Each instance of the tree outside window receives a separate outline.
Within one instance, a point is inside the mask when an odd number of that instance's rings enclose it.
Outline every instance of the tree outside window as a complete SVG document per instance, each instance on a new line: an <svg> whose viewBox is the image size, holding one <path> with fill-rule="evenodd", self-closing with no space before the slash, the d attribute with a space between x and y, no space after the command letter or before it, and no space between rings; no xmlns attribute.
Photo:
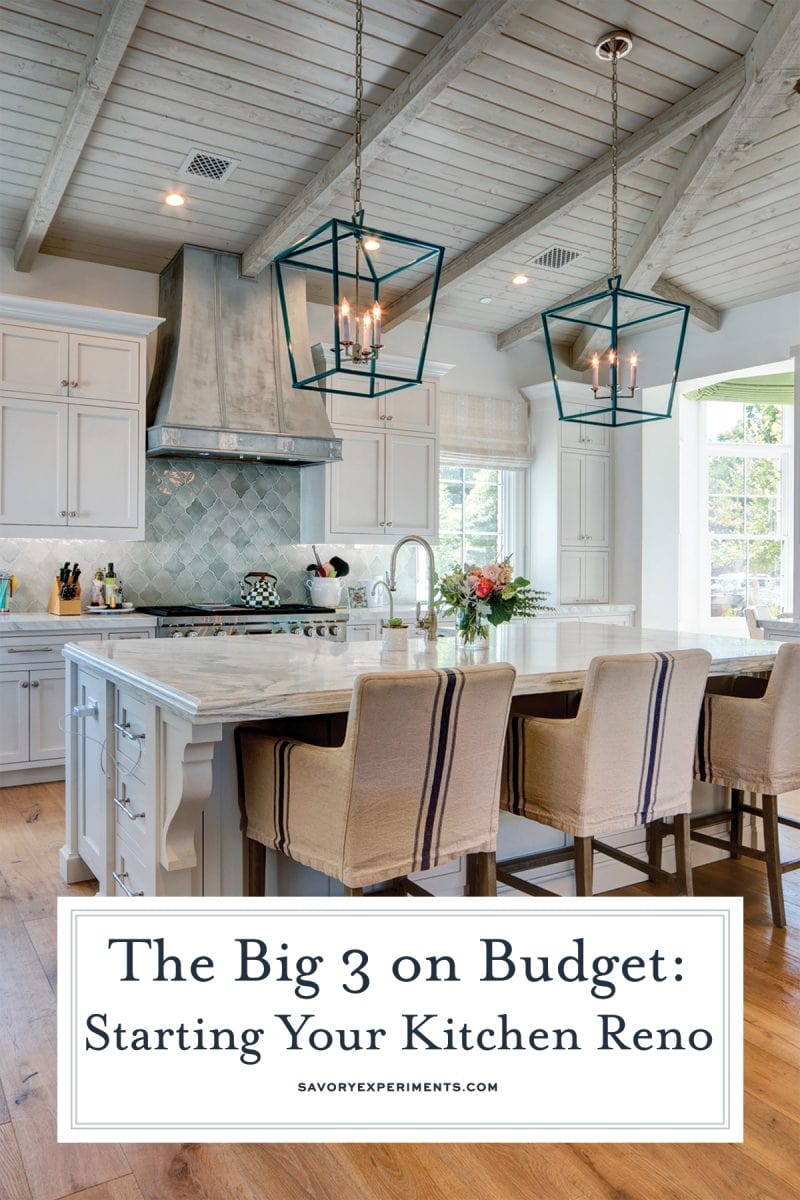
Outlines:
<svg viewBox="0 0 800 1200"><path fill-rule="evenodd" d="M497 468L479 467L442 463L440 470L439 497L439 543L436 553L437 571L441 574L462 563L481 564L498 560L508 549L505 543L506 532L504 528L505 492L508 472Z"/></svg>

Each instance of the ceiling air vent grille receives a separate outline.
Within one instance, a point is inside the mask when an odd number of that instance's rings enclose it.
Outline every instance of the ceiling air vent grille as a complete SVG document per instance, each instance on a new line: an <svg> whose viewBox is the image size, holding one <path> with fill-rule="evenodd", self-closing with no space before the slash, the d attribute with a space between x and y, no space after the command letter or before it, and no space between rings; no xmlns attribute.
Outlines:
<svg viewBox="0 0 800 1200"><path fill-rule="evenodd" d="M541 254L531 260L532 265L551 270L561 270L580 256L580 251L565 246L554 245Z"/></svg>
<svg viewBox="0 0 800 1200"><path fill-rule="evenodd" d="M217 184L225 183L232 172L239 164L239 160L223 157L208 151L193 148L185 158L178 172L181 176L194 180Z"/></svg>

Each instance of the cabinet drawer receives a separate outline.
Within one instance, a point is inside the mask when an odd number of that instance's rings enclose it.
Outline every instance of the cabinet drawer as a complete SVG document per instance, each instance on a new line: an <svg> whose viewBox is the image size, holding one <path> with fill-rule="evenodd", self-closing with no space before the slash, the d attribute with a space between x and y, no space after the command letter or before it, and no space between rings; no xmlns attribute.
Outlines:
<svg viewBox="0 0 800 1200"><path fill-rule="evenodd" d="M44 635L40 636L29 636L5 639L0 645L0 668L19 668L23 666L64 668L62 652L67 642L93 641L101 641L101 633L66 637L62 633L52 637Z"/></svg>
<svg viewBox="0 0 800 1200"><path fill-rule="evenodd" d="M109 884L109 892L117 897L129 895L137 896L148 894L148 874L144 864L130 843L118 833L116 841L113 874Z"/></svg>
<svg viewBox="0 0 800 1200"><path fill-rule="evenodd" d="M133 775L126 775L124 771L118 770L116 774L113 800L115 813L116 836L126 838L142 857L145 857L150 844L149 831L151 827L153 796L151 790Z"/></svg>
<svg viewBox="0 0 800 1200"><path fill-rule="evenodd" d="M117 768L116 779L125 783L125 791L137 811L142 811L149 782L149 764L152 758L149 745L152 741L153 710L135 697L121 690L117 695L115 719L115 749Z"/></svg>

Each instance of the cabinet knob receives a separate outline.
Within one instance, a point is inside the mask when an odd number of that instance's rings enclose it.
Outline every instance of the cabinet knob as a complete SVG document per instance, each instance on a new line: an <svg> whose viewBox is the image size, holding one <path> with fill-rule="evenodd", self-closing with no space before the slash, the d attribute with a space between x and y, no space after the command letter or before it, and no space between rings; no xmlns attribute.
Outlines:
<svg viewBox="0 0 800 1200"><path fill-rule="evenodd" d="M26 689L27 689L29 685L27 681L22 681L20 684L21 688Z"/></svg>
<svg viewBox="0 0 800 1200"><path fill-rule="evenodd" d="M59 382L61 387L65 387L69 386L69 382L67 379L63 379Z"/></svg>
<svg viewBox="0 0 800 1200"><path fill-rule="evenodd" d="M393 522L391 521L387 521L386 524L387 527L391 527L393 524Z"/></svg>
<svg viewBox="0 0 800 1200"><path fill-rule="evenodd" d="M384 421L387 419L385 415L380 415L379 418L379 420Z"/></svg>
<svg viewBox="0 0 800 1200"><path fill-rule="evenodd" d="M70 387L77 388L79 385L79 381L77 380L71 380L70 383Z"/></svg>
<svg viewBox="0 0 800 1200"><path fill-rule="evenodd" d="M386 522L382 521L378 524L382 527L386 525Z"/></svg>
<svg viewBox="0 0 800 1200"><path fill-rule="evenodd" d="M59 510L59 516L62 517L66 517L67 515L67 510Z"/></svg>
<svg viewBox="0 0 800 1200"><path fill-rule="evenodd" d="M32 681L30 685L33 688L38 688L39 686L39 681Z"/></svg>
<svg viewBox="0 0 800 1200"><path fill-rule="evenodd" d="M77 517L78 513L74 510L70 510L68 514L71 517Z"/></svg>
<svg viewBox="0 0 800 1200"><path fill-rule="evenodd" d="M387 415L386 420L389 421L393 420L393 415Z"/></svg>

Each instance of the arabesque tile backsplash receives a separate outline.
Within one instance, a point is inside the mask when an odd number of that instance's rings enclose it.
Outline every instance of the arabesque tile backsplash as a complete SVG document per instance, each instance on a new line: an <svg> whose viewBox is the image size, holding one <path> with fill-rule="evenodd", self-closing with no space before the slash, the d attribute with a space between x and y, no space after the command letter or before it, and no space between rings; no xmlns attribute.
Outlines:
<svg viewBox="0 0 800 1200"><path fill-rule="evenodd" d="M159 459L146 462L146 541L140 542L0 538L0 569L13 571L19 581L11 604L14 611L45 611L52 577L65 560L80 562L85 591L95 570L112 560L123 583L126 599L141 603L182 603L201 600L238 603L240 582L249 570L268 570L276 576L282 601L307 601L305 568L313 557L309 546L300 546L300 469L290 467L180 459ZM327 556L337 553L351 564L349 583L381 575L389 563L387 546L324 547ZM409 555L398 587L399 599L413 599L413 556Z"/></svg>

